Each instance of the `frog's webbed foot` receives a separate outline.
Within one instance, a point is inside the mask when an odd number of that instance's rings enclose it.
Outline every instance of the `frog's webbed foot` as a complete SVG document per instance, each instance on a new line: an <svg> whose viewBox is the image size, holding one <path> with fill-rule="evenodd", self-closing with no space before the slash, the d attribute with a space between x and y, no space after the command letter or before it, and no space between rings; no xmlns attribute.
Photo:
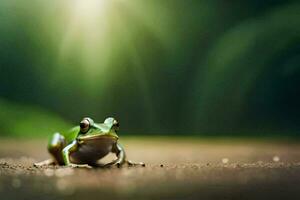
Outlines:
<svg viewBox="0 0 300 200"><path fill-rule="evenodd" d="M106 164L96 165L99 167L108 168L113 167L117 167L119 168L125 165L126 163L127 165L127 166L131 167L136 166L140 166L145 167L145 163L141 162L133 162L129 160L121 161L117 159L116 160Z"/></svg>
<svg viewBox="0 0 300 200"><path fill-rule="evenodd" d="M112 162L106 163L102 163L98 162L93 164L90 164L95 167L104 168L118 167L118 168L122 166L124 163L119 161L118 159L114 160Z"/></svg>
<svg viewBox="0 0 300 200"><path fill-rule="evenodd" d="M52 159L48 159L37 163L32 164L36 167L38 167L50 165L54 165L55 163L56 162Z"/></svg>
<svg viewBox="0 0 300 200"><path fill-rule="evenodd" d="M129 160L126 160L126 162L128 165L129 166L140 166L145 167L146 166L145 163L141 162L133 162Z"/></svg>
<svg viewBox="0 0 300 200"><path fill-rule="evenodd" d="M76 168L86 168L90 169L93 167L87 164L76 164L70 163L72 164L67 165L67 167Z"/></svg>

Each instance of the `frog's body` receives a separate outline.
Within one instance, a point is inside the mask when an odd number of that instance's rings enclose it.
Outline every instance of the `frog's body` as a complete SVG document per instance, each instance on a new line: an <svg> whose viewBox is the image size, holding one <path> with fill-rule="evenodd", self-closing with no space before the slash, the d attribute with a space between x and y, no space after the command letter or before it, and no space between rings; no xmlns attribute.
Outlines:
<svg viewBox="0 0 300 200"><path fill-rule="evenodd" d="M113 118L108 118L101 124L94 123L92 119L88 118L84 118L80 123L80 125L73 128L69 131L64 134L55 133L50 140L48 145L48 149L49 153L54 157L51 159L35 164L37 166L54 163L61 165L64 165L76 167L82 167L99 166L98 161L105 156L111 152L116 154L117 159L107 164L100 166L108 166L115 165L120 166L127 162L130 165L137 164L126 160L125 152L121 145L118 142L118 136L116 133L119 128L119 123ZM143 163L136 163L143 166Z"/></svg>
<svg viewBox="0 0 300 200"><path fill-rule="evenodd" d="M82 164L87 163L91 163L91 164L95 163L100 159L104 157L115 149L117 144L117 140L107 137L108 138L103 138L92 140L87 141L80 146L77 151L74 152L70 154L70 159L72 163L80 163Z"/></svg>

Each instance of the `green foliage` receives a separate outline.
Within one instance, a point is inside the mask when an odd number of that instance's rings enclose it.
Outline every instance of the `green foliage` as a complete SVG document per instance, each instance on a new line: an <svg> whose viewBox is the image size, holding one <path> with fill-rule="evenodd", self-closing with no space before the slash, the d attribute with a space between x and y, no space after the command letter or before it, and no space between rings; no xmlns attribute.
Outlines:
<svg viewBox="0 0 300 200"><path fill-rule="evenodd" d="M70 128L70 125L66 122L60 117L50 112L35 106L28 106L17 104L2 100L0 100L0 111L1 109L0 116L0 136L14 136L30 138L38 136L48 136L54 132L66 130Z"/></svg>
<svg viewBox="0 0 300 200"><path fill-rule="evenodd" d="M197 110L202 112L197 112L196 116L197 122L197 127L206 126L208 130L219 131L221 126L223 130L230 129L247 131L248 130L261 131L292 130L297 131L299 127L298 120L293 117L299 110L299 97L294 86L300 83L298 78L300 71L299 63L300 25L299 14L300 8L300 4L296 3L271 10L263 15L241 23L230 30L219 39L210 51L205 61L206 73L200 72L198 82L201 88L193 87L194 91L198 91L197 95L191 98L194 104L197 100ZM287 73L287 69L293 69L293 73Z"/></svg>
<svg viewBox="0 0 300 200"><path fill-rule="evenodd" d="M109 116L115 116L120 122L122 131L129 133L159 133L172 134L209 132L240 134L247 133L299 132L300 95L297 88L300 83L300 33L300 5L298 0L275 0L271 1L253 0L226 1L222 0L92 0L53 0L49 1L31 0L1 0L0 5L0 97L9 101L31 105L38 105L71 121L77 121L83 117L89 116L100 122ZM22 121L26 115L22 108L15 109L7 102L2 105L0 116L17 115L16 122L10 122L9 128L1 123L2 134L19 133L27 128L31 134L35 131L31 122ZM33 120L34 116L42 115L45 120L48 114L37 114L29 108L25 111ZM56 130L56 121L50 127L43 126L37 131L49 128Z"/></svg>

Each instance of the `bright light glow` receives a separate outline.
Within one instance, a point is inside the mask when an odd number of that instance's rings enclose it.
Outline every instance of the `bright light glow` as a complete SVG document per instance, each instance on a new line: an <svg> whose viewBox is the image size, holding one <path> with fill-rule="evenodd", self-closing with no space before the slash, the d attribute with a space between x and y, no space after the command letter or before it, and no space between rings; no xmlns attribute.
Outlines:
<svg viewBox="0 0 300 200"><path fill-rule="evenodd" d="M110 88L108 85L112 83L111 79L126 76L131 72L141 92L141 98L145 103L146 114L148 123L153 125L155 114L149 87L147 74L145 70L145 64L148 64L147 43L154 41L163 46L162 42L171 36L164 34L168 23L169 15L165 12L157 12L157 7L151 5L150 0L145 7L145 2L129 0L67 0L63 21L65 25L63 28L63 36L60 44L58 65L56 74L62 74L61 79L65 80L69 73L71 78L74 73L76 78L80 73L80 78L75 80L86 86L91 97L101 91L105 95L106 88Z"/></svg>
<svg viewBox="0 0 300 200"><path fill-rule="evenodd" d="M159 34L161 31L153 27L161 27L162 31L165 26L157 26L157 13L153 14L146 14L148 9L143 8L144 3L139 3L128 0L68 0L66 4L66 27L64 27L64 34L61 42L60 51L60 59L61 65L65 67L65 70L70 70L70 68L80 66L82 72L84 72L82 78L86 77L89 81L98 79L102 79L101 75L107 77L108 66L111 66L110 62L117 61L121 61L125 58L137 65L138 70L142 70L142 63L139 63L140 57L137 45L136 34L140 31L140 27L144 27L144 31L153 35L153 38L161 38ZM162 16L158 19L164 19Z"/></svg>
<svg viewBox="0 0 300 200"><path fill-rule="evenodd" d="M96 75L95 71L101 72L107 64L107 57L108 52L107 48L103 48L108 46L107 41L109 41L109 37L107 29L108 23L109 18L108 18L111 1L107 0L72 0L68 2L69 16L68 15L69 21L68 25L65 30L66 30L61 46L60 51L61 61L72 59L74 60L79 59L81 65L85 71L88 78L91 79L96 78L90 76ZM79 55L74 56L74 51L76 54L76 50L81 52Z"/></svg>
<svg viewBox="0 0 300 200"><path fill-rule="evenodd" d="M75 0L74 4L73 13L79 19L86 20L90 20L96 17L104 11L105 11L107 4L108 6L109 1L105 0Z"/></svg>

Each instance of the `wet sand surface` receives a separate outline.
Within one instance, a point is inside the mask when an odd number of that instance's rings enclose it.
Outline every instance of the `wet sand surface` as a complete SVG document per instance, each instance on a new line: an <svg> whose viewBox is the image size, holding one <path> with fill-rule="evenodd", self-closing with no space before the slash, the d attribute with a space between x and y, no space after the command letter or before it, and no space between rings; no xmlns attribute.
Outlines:
<svg viewBox="0 0 300 200"><path fill-rule="evenodd" d="M230 140L172 139L150 138L132 139L128 138L120 141L127 151L128 158L135 161L142 161L146 163L146 167L129 167L102 169L76 169L65 167L52 166L36 168L33 163L50 157L45 150L46 140L23 140L1 139L0 152L0 199L85 199L272 199L300 199L300 143L283 141ZM110 156L107 161L114 157Z"/></svg>

